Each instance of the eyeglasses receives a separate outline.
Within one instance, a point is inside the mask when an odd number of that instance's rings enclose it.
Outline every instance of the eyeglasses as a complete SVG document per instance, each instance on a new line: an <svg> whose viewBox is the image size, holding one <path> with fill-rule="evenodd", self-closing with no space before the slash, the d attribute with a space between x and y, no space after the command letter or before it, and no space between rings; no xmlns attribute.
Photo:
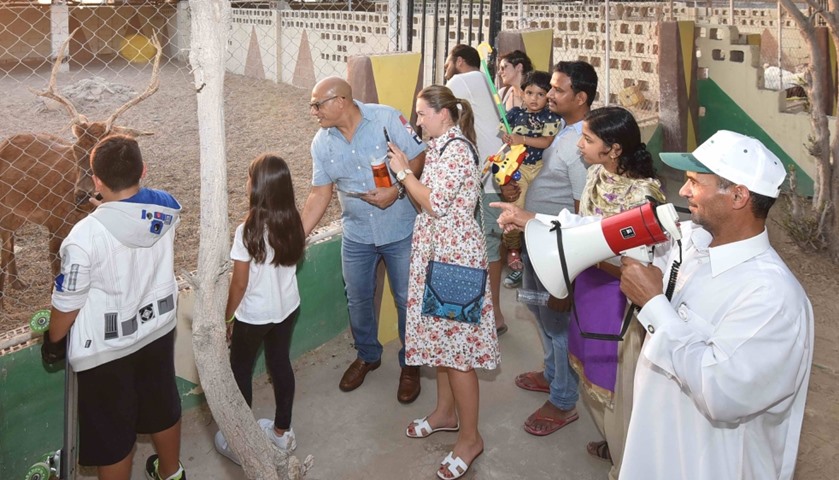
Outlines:
<svg viewBox="0 0 839 480"><path fill-rule="evenodd" d="M345 98L337 95L317 102L313 102L309 104L310 109L314 109L315 111L319 111L322 106L326 103L337 98Z"/></svg>

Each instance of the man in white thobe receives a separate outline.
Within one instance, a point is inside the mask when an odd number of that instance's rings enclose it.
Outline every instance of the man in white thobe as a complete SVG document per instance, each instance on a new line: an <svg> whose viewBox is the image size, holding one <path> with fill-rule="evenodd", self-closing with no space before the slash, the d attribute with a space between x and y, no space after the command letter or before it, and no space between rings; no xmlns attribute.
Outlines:
<svg viewBox="0 0 839 480"><path fill-rule="evenodd" d="M813 311L805 291L769 243L765 218L778 195L786 173L783 163L758 140L728 131L719 131L691 153L661 153L663 162L686 173L686 182L679 193L688 200L692 221L681 224L682 239L649 266L624 258L621 287L629 299L642 307L638 319L648 331L636 372L633 408L620 476L621 480L670 480L789 479L793 478L813 352ZM671 289L666 286L678 262L678 272ZM672 298L662 293L672 289Z"/></svg>

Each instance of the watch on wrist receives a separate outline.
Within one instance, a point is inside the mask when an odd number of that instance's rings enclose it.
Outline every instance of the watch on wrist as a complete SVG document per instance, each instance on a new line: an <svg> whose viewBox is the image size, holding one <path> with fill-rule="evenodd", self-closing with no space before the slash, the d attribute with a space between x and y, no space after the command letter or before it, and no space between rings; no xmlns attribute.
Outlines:
<svg viewBox="0 0 839 480"><path fill-rule="evenodd" d="M397 200L399 200L405 198L406 194L406 192L405 188L402 184L402 183L397 182L395 185L397 189Z"/></svg>
<svg viewBox="0 0 839 480"><path fill-rule="evenodd" d="M407 175L411 174L412 176L413 172L409 169L404 169L404 170L397 172L396 177L397 181L401 183L406 179Z"/></svg>

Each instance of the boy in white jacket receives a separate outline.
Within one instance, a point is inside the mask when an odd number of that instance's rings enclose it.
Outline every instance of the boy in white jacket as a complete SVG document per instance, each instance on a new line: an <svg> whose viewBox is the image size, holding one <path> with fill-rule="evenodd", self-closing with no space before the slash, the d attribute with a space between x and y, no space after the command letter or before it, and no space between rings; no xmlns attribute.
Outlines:
<svg viewBox="0 0 839 480"><path fill-rule="evenodd" d="M186 480L186 475L179 461L181 404L175 382L174 359L174 337L176 322L177 284L173 269L173 244L181 206L169 193L139 187L146 168L136 141L128 136L112 135L102 140L90 155L94 183L103 201L93 213L76 224L61 246L61 273L56 277L52 300L51 324L43 350L48 351L64 343L68 332L67 356L78 377L79 439L79 464L97 466L99 479L130 479L136 433L150 434L157 454L147 459L146 472L149 479Z"/></svg>

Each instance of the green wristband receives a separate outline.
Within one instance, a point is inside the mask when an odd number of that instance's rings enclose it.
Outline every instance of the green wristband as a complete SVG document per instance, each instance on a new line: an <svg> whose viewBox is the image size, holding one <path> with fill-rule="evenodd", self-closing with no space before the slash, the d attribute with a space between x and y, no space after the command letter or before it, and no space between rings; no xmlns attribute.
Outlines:
<svg viewBox="0 0 839 480"><path fill-rule="evenodd" d="M227 324L233 323L233 322L235 318L235 314L234 314L227 320L226 321Z"/></svg>

